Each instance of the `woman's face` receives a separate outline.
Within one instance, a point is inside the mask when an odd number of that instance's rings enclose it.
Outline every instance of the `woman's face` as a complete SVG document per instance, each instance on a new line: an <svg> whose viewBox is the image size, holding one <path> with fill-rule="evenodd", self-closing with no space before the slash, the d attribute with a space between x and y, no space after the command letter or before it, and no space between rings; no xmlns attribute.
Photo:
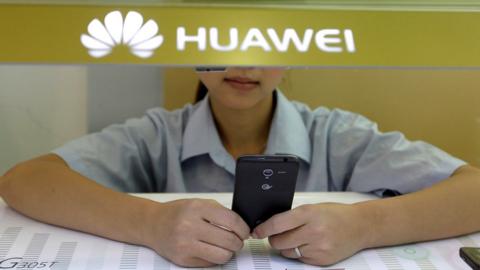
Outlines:
<svg viewBox="0 0 480 270"><path fill-rule="evenodd" d="M271 96L273 91L282 80L285 70L284 68L267 68L245 67L229 67L223 72L205 72L197 73L200 79L208 89L211 100L211 102L216 102L220 105L232 109L240 109L240 110L252 108Z"/></svg>

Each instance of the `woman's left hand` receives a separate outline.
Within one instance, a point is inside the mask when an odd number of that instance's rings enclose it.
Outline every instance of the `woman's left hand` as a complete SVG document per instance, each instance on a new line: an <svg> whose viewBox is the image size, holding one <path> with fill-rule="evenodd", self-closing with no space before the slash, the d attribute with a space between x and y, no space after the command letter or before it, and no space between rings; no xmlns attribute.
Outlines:
<svg viewBox="0 0 480 270"><path fill-rule="evenodd" d="M275 249L279 250L283 256L290 258L297 258L303 262L308 264L319 265L330 265L348 257L363 249L368 247L371 220L364 216L357 205L353 205L333 203L315 204L303 205L289 211L275 215L254 229L253 236L260 239L268 237L271 246ZM302 256L298 256L295 250L297 246Z"/></svg>

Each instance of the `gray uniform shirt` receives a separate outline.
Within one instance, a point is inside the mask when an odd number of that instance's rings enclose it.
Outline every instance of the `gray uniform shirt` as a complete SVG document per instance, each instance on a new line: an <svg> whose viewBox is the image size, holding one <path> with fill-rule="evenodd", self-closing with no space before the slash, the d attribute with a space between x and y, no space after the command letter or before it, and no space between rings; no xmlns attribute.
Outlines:
<svg viewBox="0 0 480 270"><path fill-rule="evenodd" d="M312 110L304 104L287 100L281 92L276 90L276 104L265 154L292 154L300 157L300 168L296 191L344 191L373 192L379 195L390 194L402 194L422 189L448 177L464 162L429 144L420 141L410 142L399 132L380 133L375 123L360 115L338 109L330 110L322 107ZM105 186L124 192L232 192L234 185L235 161L223 146L216 128L207 96L203 101L170 112L160 108L149 109L143 118L127 120L124 124L110 126L99 132L76 139L53 151L65 160L71 168Z"/></svg>

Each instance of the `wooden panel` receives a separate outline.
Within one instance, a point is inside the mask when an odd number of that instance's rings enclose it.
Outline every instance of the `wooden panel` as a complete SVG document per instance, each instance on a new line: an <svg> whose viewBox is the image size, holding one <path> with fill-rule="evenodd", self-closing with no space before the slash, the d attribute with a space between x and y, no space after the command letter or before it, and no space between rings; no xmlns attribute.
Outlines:
<svg viewBox="0 0 480 270"><path fill-rule="evenodd" d="M320 106L332 108L336 107L360 113L377 122L382 131L397 130L402 131L410 139L415 140L419 139L427 141L475 165L480 165L480 90L480 70L450 70L364 69L312 69L308 70L289 70L284 81L280 87L289 98L301 101L308 104L313 108ZM168 109L182 107L185 103L193 101L198 80L194 72L190 69L169 69L166 73L165 104Z"/></svg>

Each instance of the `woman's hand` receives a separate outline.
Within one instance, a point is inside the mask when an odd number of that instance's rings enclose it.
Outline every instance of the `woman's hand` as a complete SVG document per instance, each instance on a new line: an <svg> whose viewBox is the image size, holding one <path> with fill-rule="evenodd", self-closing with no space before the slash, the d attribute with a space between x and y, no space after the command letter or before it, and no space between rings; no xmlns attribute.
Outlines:
<svg viewBox="0 0 480 270"><path fill-rule="evenodd" d="M271 246L275 249L279 250L283 256L290 258L297 258L303 262L308 264L319 265L330 265L348 257L367 247L368 235L368 220L364 217L359 209L354 205L331 203L323 203L319 204L304 205L283 213L277 214L258 226L254 229L253 236L257 238L263 238L268 237ZM300 258L294 250L297 246L302 256Z"/></svg>
<svg viewBox="0 0 480 270"><path fill-rule="evenodd" d="M241 250L243 246L243 240L248 238L250 230L247 224L234 212L224 207L214 200L196 199L183 199L160 204L157 208L154 208L145 235L147 245L152 248L161 255L176 264L181 266L192 267L204 267L226 263L233 255L237 251Z"/></svg>

